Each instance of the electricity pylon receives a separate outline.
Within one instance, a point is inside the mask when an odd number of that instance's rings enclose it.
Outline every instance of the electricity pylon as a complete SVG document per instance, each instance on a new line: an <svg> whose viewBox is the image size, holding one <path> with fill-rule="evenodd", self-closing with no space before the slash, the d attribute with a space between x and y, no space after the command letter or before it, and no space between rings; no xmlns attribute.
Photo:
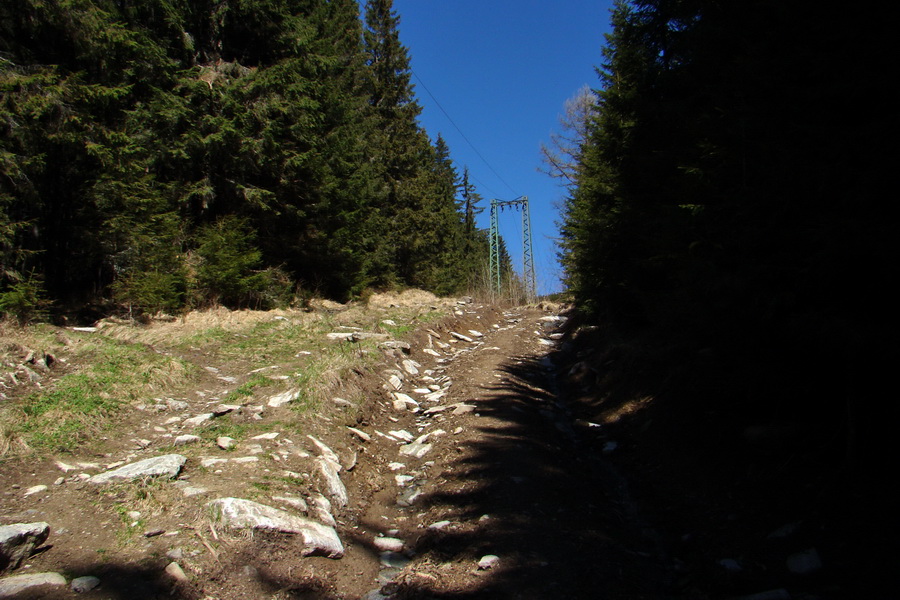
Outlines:
<svg viewBox="0 0 900 600"><path fill-rule="evenodd" d="M492 290L499 295L501 291L500 238L499 228L499 214L504 208L509 207L515 210L522 208L523 273L526 294L530 302L536 298L536 280L534 266L529 205L528 196L522 196L514 200L505 201L496 199L491 199L490 210L490 220L491 224L490 237L490 260L489 264Z"/></svg>

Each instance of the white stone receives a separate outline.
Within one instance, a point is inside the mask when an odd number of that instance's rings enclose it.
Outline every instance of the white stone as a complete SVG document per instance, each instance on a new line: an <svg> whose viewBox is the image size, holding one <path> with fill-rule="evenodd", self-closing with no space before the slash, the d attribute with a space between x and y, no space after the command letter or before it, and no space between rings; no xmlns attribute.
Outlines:
<svg viewBox="0 0 900 600"><path fill-rule="evenodd" d="M244 457L240 457L231 459L232 462L240 464L244 464L255 463L259 461L259 457L255 456L248 456Z"/></svg>
<svg viewBox="0 0 900 600"><path fill-rule="evenodd" d="M199 442L201 438L196 435L185 434L175 437L173 444L176 446L181 446L185 445Z"/></svg>
<svg viewBox="0 0 900 600"><path fill-rule="evenodd" d="M183 423L185 426L192 427L196 427L212 419L214 415L211 413L204 413L184 420Z"/></svg>
<svg viewBox="0 0 900 600"><path fill-rule="evenodd" d="M201 461L201 467L208 468L214 466L214 465L228 462L228 459L224 458L202 458Z"/></svg>
<svg viewBox="0 0 900 600"><path fill-rule="evenodd" d="M320 522L331 527L336 527L337 524L332 514L332 509L331 502L323 495L319 493L314 493L309 496L311 505L310 508L310 516L316 519Z"/></svg>
<svg viewBox="0 0 900 600"><path fill-rule="evenodd" d="M388 384L395 390L400 390L402 387L402 379L398 376L392 373L388 379Z"/></svg>
<svg viewBox="0 0 900 600"><path fill-rule="evenodd" d="M30 487L25 491L24 496L28 496L46 491L49 486L41 484Z"/></svg>
<svg viewBox="0 0 900 600"><path fill-rule="evenodd" d="M418 369L421 365L415 361L407 359L402 362L403 369L410 375L414 376L420 374Z"/></svg>
<svg viewBox="0 0 900 600"><path fill-rule="evenodd" d="M321 457L332 462L336 465L336 470L340 471L340 458L332 449L312 435L306 435L313 443L319 451Z"/></svg>
<svg viewBox="0 0 900 600"><path fill-rule="evenodd" d="M383 552L401 552L404 546L404 542L398 538L390 537L376 537L373 541L375 548Z"/></svg>
<svg viewBox="0 0 900 600"><path fill-rule="evenodd" d="M349 497L346 488L340 478L338 472L340 466L325 458L319 457L316 462L320 473L323 477L327 493L339 506L344 507L349 503Z"/></svg>
<svg viewBox="0 0 900 600"><path fill-rule="evenodd" d="M462 341L469 342L469 343L473 342L472 338L469 337L459 333L450 331L450 335L453 337Z"/></svg>
<svg viewBox="0 0 900 600"><path fill-rule="evenodd" d="M426 443L413 442L400 447L399 451L401 455L413 456L413 457L422 459L432 448L432 444Z"/></svg>
<svg viewBox="0 0 900 600"><path fill-rule="evenodd" d="M293 390L289 390L280 394L274 395L268 398L267 404L269 407L276 408L283 406L295 400L299 395L299 391L295 389Z"/></svg>
<svg viewBox="0 0 900 600"><path fill-rule="evenodd" d="M269 432L262 434L258 435L251 438L253 440L274 440L279 436L279 432Z"/></svg>
<svg viewBox="0 0 900 600"><path fill-rule="evenodd" d="M348 430L361 440L365 442L371 441L371 436L368 434L358 429L352 427L348 427Z"/></svg>
<svg viewBox="0 0 900 600"><path fill-rule="evenodd" d="M222 498L208 504L214 521L234 529L249 529L261 531L272 531L299 535L305 545L301 552L304 556L320 554L333 558L340 558L344 554L344 549L334 529L325 525L261 504L240 498Z"/></svg>
<svg viewBox="0 0 900 600"><path fill-rule="evenodd" d="M414 436L408 432L404 430L392 430L388 432L388 434L400 440L407 442L413 442Z"/></svg>
<svg viewBox="0 0 900 600"><path fill-rule="evenodd" d="M224 450L227 450L235 446L235 441L233 438L226 436L221 436L216 439L216 443L218 447Z"/></svg>
<svg viewBox="0 0 900 600"><path fill-rule="evenodd" d="M294 496L274 496L273 500L280 502L300 511L305 513L309 510L307 504L302 498Z"/></svg>
<svg viewBox="0 0 900 600"><path fill-rule="evenodd" d="M409 475L395 475L395 480L398 486L403 487L405 486L415 478Z"/></svg>
<svg viewBox="0 0 900 600"><path fill-rule="evenodd" d="M483 337L483 333L480 332L476 330L471 330L471 329L467 331L470 334L474 337L478 338Z"/></svg>
<svg viewBox="0 0 900 600"><path fill-rule="evenodd" d="M14 575L0 579L0 598L13 598L26 591L45 586L66 586L66 579L61 575L57 573L33 573L29 574Z"/></svg>
<svg viewBox="0 0 900 600"><path fill-rule="evenodd" d="M478 565L479 570L486 570L498 567L501 559L495 555L485 555L479 560Z"/></svg>
<svg viewBox="0 0 900 600"><path fill-rule="evenodd" d="M186 457L176 454L170 454L155 457L129 464L116 469L95 475L87 481L93 484L103 484L131 480L148 477L162 477L175 478L178 474L186 461Z"/></svg>

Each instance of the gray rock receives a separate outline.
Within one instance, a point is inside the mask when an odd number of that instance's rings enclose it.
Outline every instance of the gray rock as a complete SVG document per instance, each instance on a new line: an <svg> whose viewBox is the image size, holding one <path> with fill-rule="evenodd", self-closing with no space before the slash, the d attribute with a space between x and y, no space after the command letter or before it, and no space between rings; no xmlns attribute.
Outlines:
<svg viewBox="0 0 900 600"><path fill-rule="evenodd" d="M398 349L408 354L411 350L411 347L409 343L398 341L384 341L386 342L381 342L378 346L383 349Z"/></svg>
<svg viewBox="0 0 900 600"><path fill-rule="evenodd" d="M26 558L49 537L50 531L49 523L43 522L34 522L0 526L0 572L7 568L13 569L18 568L22 561Z"/></svg>
<svg viewBox="0 0 900 600"><path fill-rule="evenodd" d="M296 496L274 496L272 499L287 505L301 512L306 513L309 511L308 506L304 499Z"/></svg>
<svg viewBox="0 0 900 600"><path fill-rule="evenodd" d="M787 567L792 573L802 575L807 575L820 570L823 565L817 550L814 547L803 552L794 554L788 557L787 562Z"/></svg>
<svg viewBox="0 0 900 600"><path fill-rule="evenodd" d="M413 443L407 444L400 447L399 452L401 455L412 456L421 459L433 448L431 443L414 442Z"/></svg>
<svg viewBox="0 0 900 600"><path fill-rule="evenodd" d="M24 496L28 496L46 491L47 491L48 487L49 486L42 484L30 487L25 491Z"/></svg>
<svg viewBox="0 0 900 600"><path fill-rule="evenodd" d="M190 434L186 434L175 437L173 444L176 446L181 446L199 442L201 438L199 436Z"/></svg>
<svg viewBox="0 0 900 600"><path fill-rule="evenodd" d="M171 562L165 567L164 572L173 579L178 582L187 582L188 578L181 567L177 562Z"/></svg>
<svg viewBox="0 0 900 600"><path fill-rule="evenodd" d="M372 541L376 549L383 552L401 552L404 546L404 542L398 538L390 537L377 537Z"/></svg>
<svg viewBox="0 0 900 600"><path fill-rule="evenodd" d="M18 594L44 586L66 586L66 579L61 575L57 573L35 573L31 574L16 575L0 579L0 598L15 598Z"/></svg>
<svg viewBox="0 0 900 600"><path fill-rule="evenodd" d="M226 436L221 436L216 439L217 446L221 449L227 450L235 446L235 441L233 438Z"/></svg>
<svg viewBox="0 0 900 600"><path fill-rule="evenodd" d="M453 337L462 341L469 342L469 343L473 342L472 338L469 337L459 333L450 331L450 335Z"/></svg>
<svg viewBox="0 0 900 600"><path fill-rule="evenodd" d="M84 593L92 590L100 585L100 579L93 576L83 576L75 579L71 582L70 587L74 593Z"/></svg>
<svg viewBox="0 0 900 600"><path fill-rule="evenodd" d="M191 418L185 419L183 422L184 425L190 427L196 427L212 419L214 415L210 412L211 413L204 413Z"/></svg>
<svg viewBox="0 0 900 600"><path fill-rule="evenodd" d="M340 469L340 458L332 449L312 435L306 435L311 440L318 450L321 457L334 463L338 472Z"/></svg>
<svg viewBox="0 0 900 600"><path fill-rule="evenodd" d="M419 374L419 370L418 370L421 365L415 361L407 359L402 361L402 365L407 374L415 376Z"/></svg>
<svg viewBox="0 0 900 600"><path fill-rule="evenodd" d="M486 570L498 567L500 563L500 558L495 555L485 555L479 560L478 565L478 569L482 570Z"/></svg>
<svg viewBox="0 0 900 600"><path fill-rule="evenodd" d="M181 411L189 409L189 405L187 402L168 398L165 400L165 404L168 409L175 411Z"/></svg>
<svg viewBox="0 0 900 600"><path fill-rule="evenodd" d="M341 467L337 464L326 458L321 458L316 459L317 466L325 484L328 495L341 507L345 507L349 502L349 497L345 486L341 480L338 471Z"/></svg>
<svg viewBox="0 0 900 600"><path fill-rule="evenodd" d="M371 441L371 436L368 434L360 430L353 427L348 427L348 430L361 440L365 442Z"/></svg>
<svg viewBox="0 0 900 600"><path fill-rule="evenodd" d="M305 545L301 552L304 556L315 555L324 555L330 558L340 558L344 554L344 549L334 529L308 519L291 514L284 511L251 501L237 498L221 498L208 504L213 521L233 529L248 529L260 531L272 531L299 535Z"/></svg>
<svg viewBox="0 0 900 600"><path fill-rule="evenodd" d="M310 516L320 522L334 528L337 524L332 514L331 502L323 495L319 493L312 493L309 498L310 500Z"/></svg>
<svg viewBox="0 0 900 600"><path fill-rule="evenodd" d="M267 406L275 408L280 407L294 401L299 395L299 391L295 389L293 390L289 390L280 394L274 395L269 398L267 402Z"/></svg>
<svg viewBox="0 0 900 600"><path fill-rule="evenodd" d="M175 454L154 457L133 463L90 477L87 481L93 484L103 484L126 481L148 477L161 477L176 478L186 461L186 456Z"/></svg>

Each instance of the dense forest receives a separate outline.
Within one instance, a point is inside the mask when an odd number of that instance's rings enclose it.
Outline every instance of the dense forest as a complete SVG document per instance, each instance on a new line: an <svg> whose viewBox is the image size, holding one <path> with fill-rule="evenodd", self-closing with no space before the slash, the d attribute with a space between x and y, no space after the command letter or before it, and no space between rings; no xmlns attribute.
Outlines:
<svg viewBox="0 0 900 600"><path fill-rule="evenodd" d="M474 225L481 197L454 164L443 138L432 140L417 122L420 107L414 95L408 52L399 39L399 20L389 0L368 0L362 11L356 0L57 0L3 0L0 13L0 309L22 319L81 307L151 313L219 303L233 307L267 307L315 294L338 299L357 297L372 289L414 286L445 294L470 289L486 269L487 233Z"/></svg>
<svg viewBox="0 0 900 600"><path fill-rule="evenodd" d="M562 218L562 257L569 287L587 316L633 344L644 343L642 373L659 360L666 365L664 388L682 397L684 411L697 404L721 428L723 420L762 425L761 433L787 432L803 453L781 455L826 465L830 476L884 464L891 452L887 426L894 409L886 397L889 295L897 270L888 178L896 158L897 110L889 105L883 75L896 70L886 21L868 11L821 3L770 1L634 0L616 3L596 90L587 105L574 99L567 112L570 140L583 138L579 145L548 149L550 170L570 183Z"/></svg>

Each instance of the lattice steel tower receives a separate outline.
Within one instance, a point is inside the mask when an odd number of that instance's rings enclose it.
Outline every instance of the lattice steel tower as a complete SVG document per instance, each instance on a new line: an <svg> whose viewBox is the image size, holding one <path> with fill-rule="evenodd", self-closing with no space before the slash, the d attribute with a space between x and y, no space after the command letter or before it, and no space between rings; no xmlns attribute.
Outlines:
<svg viewBox="0 0 900 600"><path fill-rule="evenodd" d="M499 227L499 213L508 206L514 210L521 209L522 215L523 265L523 276L526 294L530 302L536 298L536 281L533 257L530 214L528 196L522 196L514 200L505 201L492 198L490 205L490 220L491 224L490 237L490 271L492 291L498 294L501 292L500 238Z"/></svg>

